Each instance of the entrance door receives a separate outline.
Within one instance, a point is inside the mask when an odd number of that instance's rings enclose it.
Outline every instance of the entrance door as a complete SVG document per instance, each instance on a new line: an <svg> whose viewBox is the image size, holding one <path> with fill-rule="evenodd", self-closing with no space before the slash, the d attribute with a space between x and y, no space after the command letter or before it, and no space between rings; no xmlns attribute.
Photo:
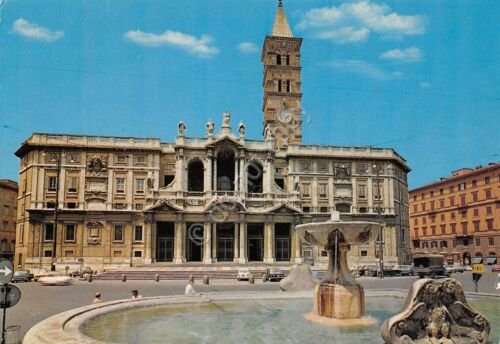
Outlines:
<svg viewBox="0 0 500 344"><path fill-rule="evenodd" d="M204 228L202 224L196 223L187 223L187 252L186 257L187 261L197 262L201 262L203 257Z"/></svg>
<svg viewBox="0 0 500 344"><path fill-rule="evenodd" d="M162 261L164 262L173 260L173 239L169 238L158 238L157 243L157 261Z"/></svg>
<svg viewBox="0 0 500 344"><path fill-rule="evenodd" d="M233 261L234 257L234 224L218 224L217 227L217 261Z"/></svg>
<svg viewBox="0 0 500 344"><path fill-rule="evenodd" d="M174 222L157 222L157 231L156 261L161 262L166 262L173 261L174 251L174 229L175 225Z"/></svg>
<svg viewBox="0 0 500 344"><path fill-rule="evenodd" d="M291 225L288 223L277 223L275 226L275 245L276 261L290 261L290 229Z"/></svg>
<svg viewBox="0 0 500 344"><path fill-rule="evenodd" d="M263 235L264 229L264 224L258 223L252 223L247 225L248 241L248 257L249 261L263 261L264 241Z"/></svg>

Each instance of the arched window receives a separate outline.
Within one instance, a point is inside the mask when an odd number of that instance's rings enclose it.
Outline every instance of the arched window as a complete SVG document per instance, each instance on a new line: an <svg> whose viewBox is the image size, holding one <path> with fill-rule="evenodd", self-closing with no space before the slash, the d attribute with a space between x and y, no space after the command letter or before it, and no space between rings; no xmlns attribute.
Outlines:
<svg viewBox="0 0 500 344"><path fill-rule="evenodd" d="M247 166L247 182L248 188L247 188L249 193L263 193L263 167L258 163L254 162L250 162Z"/></svg>
<svg viewBox="0 0 500 344"><path fill-rule="evenodd" d="M203 163L199 160L192 160L188 165L188 191L193 192L204 192L204 170Z"/></svg>

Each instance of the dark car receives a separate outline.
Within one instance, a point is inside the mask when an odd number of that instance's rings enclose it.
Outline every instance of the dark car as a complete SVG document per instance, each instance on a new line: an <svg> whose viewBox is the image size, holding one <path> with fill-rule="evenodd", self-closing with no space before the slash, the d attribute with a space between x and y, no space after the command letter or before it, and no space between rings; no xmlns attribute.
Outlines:
<svg viewBox="0 0 500 344"><path fill-rule="evenodd" d="M278 281L278 282L285 277L283 272L280 269L276 268L267 268L266 271L267 281Z"/></svg>
<svg viewBox="0 0 500 344"><path fill-rule="evenodd" d="M432 278L435 278L439 276L445 276L449 277L450 271L446 269L445 265L444 256L435 254L429 254L425 255L420 255L414 258L414 273L421 278L428 276Z"/></svg>
<svg viewBox="0 0 500 344"><path fill-rule="evenodd" d="M31 274L29 270L18 270L16 271L15 271L11 281L12 283L23 282L29 282L32 280L33 276L33 274Z"/></svg>

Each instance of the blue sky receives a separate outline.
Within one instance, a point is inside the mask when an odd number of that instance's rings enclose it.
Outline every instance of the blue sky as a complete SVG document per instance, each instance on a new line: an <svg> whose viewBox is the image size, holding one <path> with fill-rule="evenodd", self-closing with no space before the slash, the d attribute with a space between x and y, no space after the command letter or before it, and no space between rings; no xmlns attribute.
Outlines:
<svg viewBox="0 0 500 344"><path fill-rule="evenodd" d="M222 111L232 112L233 123L244 120L249 138L261 138L262 100L260 52L265 34L270 34L277 6L275 0L191 0L187 1L71 0L0 0L0 178L17 179L18 159L12 154L32 132L40 132L149 137L158 137L167 142L174 141L179 119L186 122L188 136L202 136L209 117L220 123ZM499 160L500 144L500 1L422 0L376 1L284 0L284 7L295 36L304 38L302 49L303 106L304 112L303 143L319 144L393 147L406 158L413 170L409 178L411 188L436 180L463 166L471 167Z"/></svg>

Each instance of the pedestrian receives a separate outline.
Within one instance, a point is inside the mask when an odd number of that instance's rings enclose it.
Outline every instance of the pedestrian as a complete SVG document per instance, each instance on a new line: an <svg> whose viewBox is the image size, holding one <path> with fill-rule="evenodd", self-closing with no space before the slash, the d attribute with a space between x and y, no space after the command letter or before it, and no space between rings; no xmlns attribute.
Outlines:
<svg viewBox="0 0 500 344"><path fill-rule="evenodd" d="M191 295L196 294L196 292L193 287L193 282L190 280L186 286L185 289L185 295Z"/></svg>
<svg viewBox="0 0 500 344"><path fill-rule="evenodd" d="M133 290L131 291L132 295L131 299L140 299L143 297L139 294L138 290Z"/></svg>
<svg viewBox="0 0 500 344"><path fill-rule="evenodd" d="M92 302L92 304L94 304L101 303L102 301L101 297L101 293L100 292L96 292L95 296Z"/></svg>

